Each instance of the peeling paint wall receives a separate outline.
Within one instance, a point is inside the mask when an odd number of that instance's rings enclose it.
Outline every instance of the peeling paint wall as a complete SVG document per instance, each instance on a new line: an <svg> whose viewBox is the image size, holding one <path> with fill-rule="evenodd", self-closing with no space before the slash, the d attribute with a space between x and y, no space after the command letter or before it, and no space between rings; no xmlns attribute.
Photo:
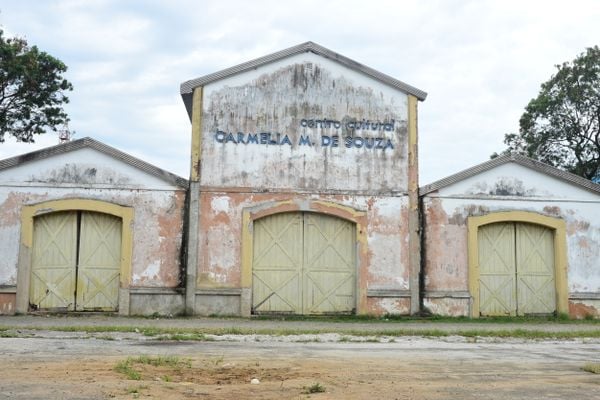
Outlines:
<svg viewBox="0 0 600 400"><path fill-rule="evenodd" d="M242 288L242 218L244 210L281 201L291 201L302 211L302 202L327 201L366 213L366 262L358 272L360 304L364 304L362 313L408 313L411 299L366 297L368 291L406 292L409 288L408 243L408 140L407 136L408 98L406 94L324 57L309 52L289 57L206 85L202 90L199 221L197 285L199 291ZM243 308L232 304L223 314L238 314ZM196 305L196 310L215 310L209 305ZM204 294L201 301L217 301L212 295Z"/></svg>
<svg viewBox="0 0 600 400"><path fill-rule="evenodd" d="M367 80L361 75L322 57L307 53L262 68L208 85L203 89L203 129L201 167L201 185L211 187L250 188L274 189L365 191L407 191L407 95L382 84ZM260 143L261 133L265 133L275 143L269 144ZM253 135L257 135L258 144L252 141Z"/></svg>
<svg viewBox="0 0 600 400"><path fill-rule="evenodd" d="M131 287L177 287L180 283L180 257L185 195L185 190L141 171L129 165L90 149L83 149L49 158L26 163L0 172L0 275L0 286L11 287L16 291L21 229L21 210L23 205L31 205L49 200L72 199L92 199L134 208L133 245Z"/></svg>
<svg viewBox="0 0 600 400"><path fill-rule="evenodd" d="M307 200L323 200L365 211L367 215L367 265L365 269L367 289L408 290L408 264L406 224L407 202L406 197L376 197L337 195L311 195L293 196L289 194L267 193L205 193L201 193L200 202L201 230L199 236L199 252L198 285L199 289L214 288L235 288L241 285L242 217L243 210L248 207L292 199L299 204ZM409 308L398 308L386 307L388 313L406 313ZM379 308L371 310L376 313Z"/></svg>
<svg viewBox="0 0 600 400"><path fill-rule="evenodd" d="M433 313L447 315L469 315L469 302L465 300L456 301L455 296L464 297L468 294L468 273L467 220L469 216L480 216L503 211L526 211L565 220L567 239L568 287L572 316L581 315L581 304L588 308L590 314L597 314L595 298L600 298L600 216L600 196L594 193L544 174L515 164L506 164L426 195L423 200L423 214L425 297L424 305Z"/></svg>

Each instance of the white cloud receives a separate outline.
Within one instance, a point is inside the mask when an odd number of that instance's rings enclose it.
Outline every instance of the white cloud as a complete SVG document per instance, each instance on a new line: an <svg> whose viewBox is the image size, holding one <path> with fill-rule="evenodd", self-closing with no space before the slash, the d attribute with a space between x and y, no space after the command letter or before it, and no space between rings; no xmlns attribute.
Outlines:
<svg viewBox="0 0 600 400"><path fill-rule="evenodd" d="M503 150L503 133L516 131L523 108L555 70L553 65L572 59L600 39L600 8L594 0L573 0L567 4L557 1L376 1L298 1L293 6L283 1L179 1L171 3L159 1L45 1L24 0L3 4L0 10L0 23L7 33L26 37L32 43L62 60L70 67L67 76L75 86L68 109L77 137L91 136L184 176L188 170L190 124L179 96L179 83L310 40L428 92L429 96L419 108L421 182L426 183L486 160L492 152ZM5 143L0 146L0 158L32 150L34 146ZM39 138L39 144L55 143L56 137Z"/></svg>

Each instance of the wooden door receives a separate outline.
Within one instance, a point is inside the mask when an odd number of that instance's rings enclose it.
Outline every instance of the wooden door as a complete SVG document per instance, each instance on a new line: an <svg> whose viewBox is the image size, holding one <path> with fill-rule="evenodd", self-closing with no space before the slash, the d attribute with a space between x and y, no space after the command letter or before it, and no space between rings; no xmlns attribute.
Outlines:
<svg viewBox="0 0 600 400"><path fill-rule="evenodd" d="M121 219L106 214L87 212L81 212L81 219L79 244L79 257L77 273L77 310L92 310L113 311L118 309L118 296L121 256Z"/></svg>
<svg viewBox="0 0 600 400"><path fill-rule="evenodd" d="M325 215L312 213L304 213L304 239L303 276L303 313L308 314L339 313L348 313L353 312L356 306L355 297L356 288L355 227L351 222L341 219Z"/></svg>
<svg viewBox="0 0 600 400"><path fill-rule="evenodd" d="M74 301L77 251L77 212L57 212L36 217L34 223L32 259L31 264L30 293L30 305L34 309L63 310L67 311L74 310L75 305Z"/></svg>
<svg viewBox="0 0 600 400"><path fill-rule="evenodd" d="M478 238L479 254L479 291L480 312L481 316L553 314L556 310L556 293L553 231L542 226L524 223L505 222L488 225L479 228Z"/></svg>
<svg viewBox="0 0 600 400"><path fill-rule="evenodd" d="M516 315L516 289L515 274L516 268L515 261L514 222L485 225L479 228L478 240L479 244L479 268L480 312L483 316L506 315Z"/></svg>
<svg viewBox="0 0 600 400"><path fill-rule="evenodd" d="M550 314L556 311L556 292L554 263L553 232L547 228L530 224L516 224L515 234L516 238L517 292L517 315L536 314Z"/></svg>
<svg viewBox="0 0 600 400"><path fill-rule="evenodd" d="M252 308L254 312L302 314L301 287L302 254L303 242L303 222L301 213L281 213L254 221L253 254L253 293Z"/></svg>
<svg viewBox="0 0 600 400"><path fill-rule="evenodd" d="M34 221L34 229L30 289L30 304L33 309L59 311L78 311L91 310L114 311L118 310L118 295L121 259L121 220L114 216L98 213L82 211L69 211L52 213L36 217Z"/></svg>
<svg viewBox="0 0 600 400"><path fill-rule="evenodd" d="M356 302L356 294L355 228L353 223L334 217L312 213L282 213L254 221L253 275L253 288L252 309L254 313L283 313L306 314L350 313L354 311Z"/></svg>

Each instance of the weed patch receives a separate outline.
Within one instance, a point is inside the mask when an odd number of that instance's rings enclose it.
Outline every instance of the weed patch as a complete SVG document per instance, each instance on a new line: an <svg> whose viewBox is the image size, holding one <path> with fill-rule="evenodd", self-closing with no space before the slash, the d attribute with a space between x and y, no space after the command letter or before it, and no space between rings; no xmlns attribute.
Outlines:
<svg viewBox="0 0 600 400"><path fill-rule="evenodd" d="M600 374L600 363L586 363L582 368L583 371L589 372L595 374Z"/></svg>
<svg viewBox="0 0 600 400"><path fill-rule="evenodd" d="M307 394L322 393L326 390L324 386L317 382L317 383L312 384L311 386L305 387L305 392L303 393Z"/></svg>

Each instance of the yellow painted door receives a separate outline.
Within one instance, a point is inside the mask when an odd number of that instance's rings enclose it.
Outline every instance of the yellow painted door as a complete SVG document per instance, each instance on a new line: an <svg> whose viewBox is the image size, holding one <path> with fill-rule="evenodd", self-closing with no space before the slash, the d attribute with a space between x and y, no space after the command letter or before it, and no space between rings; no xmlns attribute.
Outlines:
<svg viewBox="0 0 600 400"><path fill-rule="evenodd" d="M283 213L257 220L254 224L253 273L253 290L252 309L254 313L282 313L305 314L347 313L354 312L356 301L355 295L356 289L355 230L353 223L337 218L313 213Z"/></svg>
<svg viewBox="0 0 600 400"><path fill-rule="evenodd" d="M556 290L554 264L553 231L547 228L531 224L516 224L516 258L517 274L517 315L536 314L553 314L556 310Z"/></svg>
<svg viewBox="0 0 600 400"><path fill-rule="evenodd" d="M252 310L256 313L302 313L301 288L302 253L303 243L303 221L301 213L281 213L254 221L253 248L253 267Z"/></svg>
<svg viewBox="0 0 600 400"><path fill-rule="evenodd" d="M34 221L33 243L30 285L30 304L33 309L66 310L74 310L74 302L77 246L77 212L58 212L36 217Z"/></svg>
<svg viewBox="0 0 600 400"><path fill-rule="evenodd" d="M479 300L480 314L483 316L516 315L515 248L515 238L514 222L485 225L479 228L478 236L479 260Z"/></svg>
<svg viewBox="0 0 600 400"><path fill-rule="evenodd" d="M118 309L118 297L121 249L121 220L111 215L89 212L81 212L79 247L79 257L77 273L77 310L91 310L114 311Z"/></svg>
<svg viewBox="0 0 600 400"><path fill-rule="evenodd" d="M355 296L356 286L355 237L355 226L351 222L326 215L311 213L304 213L304 246L303 269L303 314L344 313L353 312L356 306Z"/></svg>

